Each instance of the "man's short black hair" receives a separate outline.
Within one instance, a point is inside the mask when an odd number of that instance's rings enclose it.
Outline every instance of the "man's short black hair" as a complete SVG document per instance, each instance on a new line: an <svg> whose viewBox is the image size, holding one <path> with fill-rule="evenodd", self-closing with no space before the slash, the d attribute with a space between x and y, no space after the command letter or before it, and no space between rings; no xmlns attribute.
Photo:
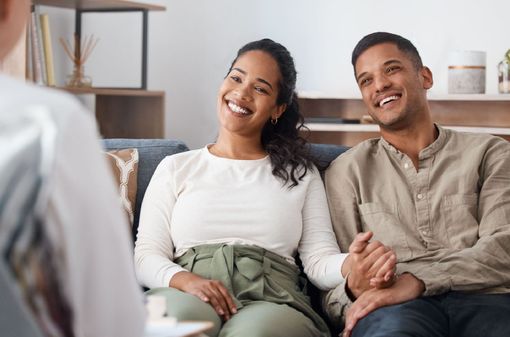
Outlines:
<svg viewBox="0 0 510 337"><path fill-rule="evenodd" d="M351 61L355 71L355 65L359 57L364 51L373 46L384 43L391 43L396 45L398 49L406 54L412 62L417 70L421 69L423 65L421 58L415 46L407 39L399 35L391 33L385 32L377 32L364 36L358 43L355 47L352 53L352 57Z"/></svg>

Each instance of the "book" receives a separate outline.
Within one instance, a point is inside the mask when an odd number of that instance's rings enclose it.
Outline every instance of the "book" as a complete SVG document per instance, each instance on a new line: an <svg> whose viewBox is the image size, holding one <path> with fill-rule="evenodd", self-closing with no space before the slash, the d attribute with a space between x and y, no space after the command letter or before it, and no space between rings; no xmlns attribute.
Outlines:
<svg viewBox="0 0 510 337"><path fill-rule="evenodd" d="M26 66L25 64L26 69L25 74L26 72L26 78L28 81L35 82L34 76L33 61L32 41L31 20L30 18L27 23L26 34L26 58L25 56Z"/></svg>
<svg viewBox="0 0 510 337"><path fill-rule="evenodd" d="M46 72L47 86L55 86L55 77L54 70L53 53L51 39L50 27L48 14L41 14L40 19L42 38L42 43L44 52L44 56Z"/></svg>
<svg viewBox="0 0 510 337"><path fill-rule="evenodd" d="M40 60L42 79L42 84L48 85L47 84L47 76L45 56L43 45L43 41L41 28L40 15L39 5L35 5L34 8L35 26L36 30L35 34L37 34L37 38L39 42L37 46L39 50L38 53L40 56Z"/></svg>
<svg viewBox="0 0 510 337"><path fill-rule="evenodd" d="M31 21L30 26L31 30L32 52L33 58L34 82L37 84L44 84L43 80L42 69L42 58L41 58L39 45L41 42L38 37L35 11L32 11L31 16Z"/></svg>

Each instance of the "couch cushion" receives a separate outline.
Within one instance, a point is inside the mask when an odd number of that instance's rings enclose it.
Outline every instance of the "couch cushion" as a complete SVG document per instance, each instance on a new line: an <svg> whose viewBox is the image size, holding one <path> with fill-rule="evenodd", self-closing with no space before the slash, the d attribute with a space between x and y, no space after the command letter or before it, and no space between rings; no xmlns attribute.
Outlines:
<svg viewBox="0 0 510 337"><path fill-rule="evenodd" d="M102 139L103 147L107 150L134 148L138 148L139 158L135 212L133 226L133 234L136 234L139 218L139 213L142 200L148 184L157 166L164 157L189 150L187 146L182 141L165 139Z"/></svg>
<svg viewBox="0 0 510 337"><path fill-rule="evenodd" d="M312 156L315 160L320 171L322 172L326 170L330 163L340 155L350 148L345 146L340 145L328 144L310 144L310 152Z"/></svg>
<svg viewBox="0 0 510 337"><path fill-rule="evenodd" d="M137 186L137 175L139 159L138 150L135 148L130 148L126 149L119 149L107 151L105 153L116 183L118 188L121 203L127 215L131 226L133 225L135 209Z"/></svg>

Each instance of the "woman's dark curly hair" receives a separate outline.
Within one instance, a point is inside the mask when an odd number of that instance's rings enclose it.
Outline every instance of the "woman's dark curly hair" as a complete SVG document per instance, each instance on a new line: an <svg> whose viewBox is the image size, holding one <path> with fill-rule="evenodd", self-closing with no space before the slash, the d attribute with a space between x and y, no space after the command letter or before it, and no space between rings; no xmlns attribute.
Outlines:
<svg viewBox="0 0 510 337"><path fill-rule="evenodd" d="M292 56L284 46L270 39L263 39L248 43L239 50L229 69L229 73L238 58L249 51L262 51L270 55L278 65L281 77L278 86L277 105L286 104L287 108L274 125L268 120L262 129L261 141L264 149L268 152L272 165L272 174L283 181L284 185L290 182L289 188L296 187L312 166L313 162L306 146L306 140L299 135L299 131L308 130L303 125L304 119L299 110L297 95L295 89L297 74Z"/></svg>

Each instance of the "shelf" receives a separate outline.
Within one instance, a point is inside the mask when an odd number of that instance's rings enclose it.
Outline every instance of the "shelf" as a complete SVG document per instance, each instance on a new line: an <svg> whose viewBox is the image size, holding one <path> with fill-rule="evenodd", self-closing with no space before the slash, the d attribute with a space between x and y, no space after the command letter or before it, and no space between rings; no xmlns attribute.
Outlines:
<svg viewBox="0 0 510 337"><path fill-rule="evenodd" d="M510 102L510 94L443 94L445 95L437 94L432 94L427 96L430 101L485 101L483 102L491 101L495 101Z"/></svg>
<svg viewBox="0 0 510 337"><path fill-rule="evenodd" d="M164 122L165 112L164 107L165 91L151 91L140 89L112 88L75 88L59 87L58 89L76 95L95 95L95 115L100 134L105 138L164 138ZM141 87L146 89L147 48L148 11L163 11L167 9L162 6L132 1L114 0L32 0L32 4L72 9L76 11L75 31L79 38L81 31L81 14L87 12L143 11L142 38L142 72Z"/></svg>
<svg viewBox="0 0 510 337"><path fill-rule="evenodd" d="M77 88L59 87L58 89L64 90L70 93L79 95L82 94L105 95L110 96L150 96L148 97L157 96L164 96L164 91L150 91L138 89L120 89L98 88Z"/></svg>
<svg viewBox="0 0 510 337"><path fill-rule="evenodd" d="M428 100L431 101L510 101L510 94L428 94ZM339 95L317 92L308 91L298 92L298 97L301 99L328 100L355 100L362 101L361 95L353 94L344 94L346 95L338 94Z"/></svg>
<svg viewBox="0 0 510 337"><path fill-rule="evenodd" d="M304 125L311 131L339 132L379 132L379 126L374 124L346 124L324 123L308 123ZM486 127L479 127L457 126L447 126L441 125L443 128L455 130L461 132L466 132L485 133L497 135L510 135L510 128Z"/></svg>
<svg viewBox="0 0 510 337"><path fill-rule="evenodd" d="M468 100L464 94L460 97L452 97L449 95L429 100L429 104L432 118L432 120L442 125L453 125L479 127L506 127L510 128L510 96L502 95L486 95L482 95L477 99L468 95ZM364 103L361 99L349 98L309 98L301 97L299 100L300 108L305 118L331 118L354 119L360 120L363 116L368 114L367 109Z"/></svg>
<svg viewBox="0 0 510 337"><path fill-rule="evenodd" d="M166 9L164 6L154 5L132 1L116 0L32 0L32 3L36 5L41 5L59 7L63 8L87 10L97 10L124 9L143 9L151 11L165 11Z"/></svg>
<svg viewBox="0 0 510 337"><path fill-rule="evenodd" d="M368 138L379 137L378 125L362 124L321 123L320 119L331 120L337 119L350 120L361 120L363 116L368 115L367 108L362 99L353 95L338 96L325 94L318 92L301 92L298 99L301 111L305 118L314 121L306 124L310 130L309 140L318 143L332 143L352 146ZM432 120L445 127L460 131L488 133L500 136L510 141L510 95L506 94L489 95L485 94L464 95L430 95L428 99Z"/></svg>

